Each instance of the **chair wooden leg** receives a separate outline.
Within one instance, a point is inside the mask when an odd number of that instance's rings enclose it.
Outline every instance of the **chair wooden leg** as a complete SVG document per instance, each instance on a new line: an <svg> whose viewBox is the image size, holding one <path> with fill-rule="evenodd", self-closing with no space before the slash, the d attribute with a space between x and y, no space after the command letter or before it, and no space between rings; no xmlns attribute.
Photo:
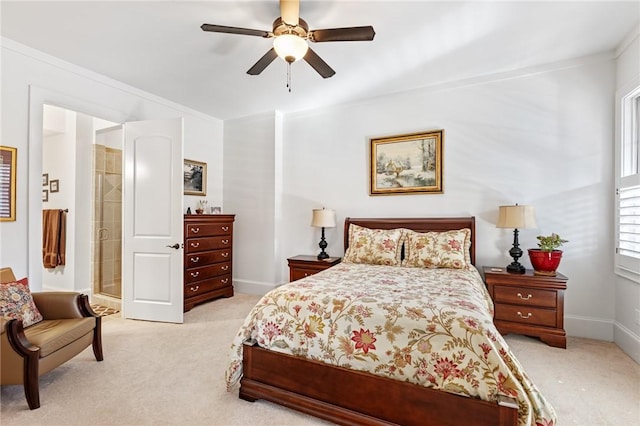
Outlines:
<svg viewBox="0 0 640 426"><path fill-rule="evenodd" d="M101 317L96 317L96 326L94 330L94 334L93 339L92 346L95 357L97 361L103 361L103 354L101 334Z"/></svg>
<svg viewBox="0 0 640 426"><path fill-rule="evenodd" d="M39 392L39 383L38 370L39 364L37 358L30 363L30 358L25 359L24 384L25 395L29 408L32 410L36 409L40 407Z"/></svg>

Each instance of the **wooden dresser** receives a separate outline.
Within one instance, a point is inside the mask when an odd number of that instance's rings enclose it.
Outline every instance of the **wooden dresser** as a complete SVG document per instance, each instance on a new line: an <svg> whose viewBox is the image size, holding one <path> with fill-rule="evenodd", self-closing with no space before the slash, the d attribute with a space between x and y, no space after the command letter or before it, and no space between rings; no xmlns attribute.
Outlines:
<svg viewBox="0 0 640 426"><path fill-rule="evenodd" d="M551 346L566 348L566 334L564 328L564 292L567 287L567 277L559 273L555 276L549 276L535 275L532 270L528 270L523 274L514 274L506 272L504 268L483 267L487 287L494 304L494 324L502 334L514 333L538 337L544 342Z"/></svg>
<svg viewBox="0 0 640 426"><path fill-rule="evenodd" d="M220 214L216 215L184 215L184 310L189 311L196 304L221 297L233 297L232 270L233 224L235 215Z"/></svg>

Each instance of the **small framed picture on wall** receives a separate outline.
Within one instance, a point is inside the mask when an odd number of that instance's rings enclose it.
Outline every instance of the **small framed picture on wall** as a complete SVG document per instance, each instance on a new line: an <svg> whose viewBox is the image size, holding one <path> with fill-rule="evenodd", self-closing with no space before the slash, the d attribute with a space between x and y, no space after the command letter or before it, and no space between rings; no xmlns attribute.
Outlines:
<svg viewBox="0 0 640 426"><path fill-rule="evenodd" d="M44 202L48 202L49 195L49 191L47 190L42 190L42 201Z"/></svg>
<svg viewBox="0 0 640 426"><path fill-rule="evenodd" d="M42 174L42 186L48 186L49 184L49 177L48 173L44 173L46 174Z"/></svg>
<svg viewBox="0 0 640 426"><path fill-rule="evenodd" d="M55 193L59 192L59 180L57 179L53 180L52 179L49 183L49 190L51 193Z"/></svg>

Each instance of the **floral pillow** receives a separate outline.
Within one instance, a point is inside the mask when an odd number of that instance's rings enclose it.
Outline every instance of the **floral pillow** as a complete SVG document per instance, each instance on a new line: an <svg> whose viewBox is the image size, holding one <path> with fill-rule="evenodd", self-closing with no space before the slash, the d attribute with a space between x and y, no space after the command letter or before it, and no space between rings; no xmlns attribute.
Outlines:
<svg viewBox="0 0 640 426"><path fill-rule="evenodd" d="M400 228L388 230L380 229L371 229L352 224L349 226L349 245L343 259L343 263L354 263L380 265L401 266L401 261L402 246L404 237L405 229Z"/></svg>
<svg viewBox="0 0 640 426"><path fill-rule="evenodd" d="M10 319L20 319L23 323L23 327L27 327L43 320L42 316L35 304L28 285L28 279L24 278L15 282L4 283L0 284L0 315L5 318Z"/></svg>
<svg viewBox="0 0 640 426"><path fill-rule="evenodd" d="M471 266L470 254L469 252L471 241L469 228L439 232L434 232L418 233L407 229L405 240L405 257L402 262L402 266L413 267L466 269Z"/></svg>

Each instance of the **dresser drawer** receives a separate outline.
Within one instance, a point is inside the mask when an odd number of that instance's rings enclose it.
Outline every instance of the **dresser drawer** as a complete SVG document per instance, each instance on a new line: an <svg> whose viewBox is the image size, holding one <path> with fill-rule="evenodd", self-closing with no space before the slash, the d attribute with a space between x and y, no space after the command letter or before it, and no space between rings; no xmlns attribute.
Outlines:
<svg viewBox="0 0 640 426"><path fill-rule="evenodd" d="M556 321L557 311L552 309L537 308L529 306L521 306L497 303L495 306L494 320L498 320L522 323L550 327L557 327Z"/></svg>
<svg viewBox="0 0 640 426"><path fill-rule="evenodd" d="M196 224L187 224L185 231L185 238L200 237L209 236L213 236L232 235L232 225L227 223L219 224L218 223L212 224L194 223Z"/></svg>
<svg viewBox="0 0 640 426"><path fill-rule="evenodd" d="M497 303L506 303L527 306L557 308L557 292L552 290L546 290L522 287L502 286L496 285L494 288L494 301Z"/></svg>
<svg viewBox="0 0 640 426"><path fill-rule="evenodd" d="M230 273L205 280L185 285L184 293L184 297L187 298L191 297L211 291L230 286L232 281Z"/></svg>
<svg viewBox="0 0 640 426"><path fill-rule="evenodd" d="M221 249L230 248L232 244L231 236L219 236L215 237L193 238L187 238L185 248L186 253L194 253L204 251Z"/></svg>
<svg viewBox="0 0 640 426"><path fill-rule="evenodd" d="M190 283L201 280L220 275L229 273L231 270L231 262L223 262L225 263L220 263L203 266L200 267L190 268L185 271L185 282Z"/></svg>
<svg viewBox="0 0 640 426"><path fill-rule="evenodd" d="M187 254L184 267L188 268L226 261L230 261L232 254L231 249L225 249L221 250L217 250L201 253Z"/></svg>

